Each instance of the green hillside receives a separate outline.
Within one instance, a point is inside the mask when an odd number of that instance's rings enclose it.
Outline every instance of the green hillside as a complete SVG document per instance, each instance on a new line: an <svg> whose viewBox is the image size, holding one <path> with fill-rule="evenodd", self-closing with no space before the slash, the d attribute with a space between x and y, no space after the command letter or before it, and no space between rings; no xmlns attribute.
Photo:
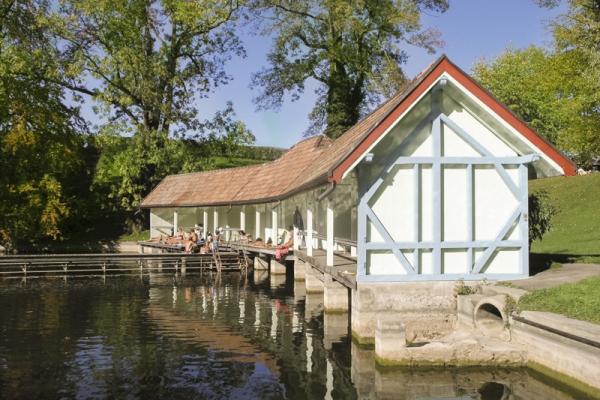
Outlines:
<svg viewBox="0 0 600 400"><path fill-rule="evenodd" d="M561 177L535 180L529 182L529 193L542 189L546 190L552 203L558 209L558 214L553 217L553 230L546 234L542 240L534 242L531 249L532 257L536 257L563 263L568 262L600 263L600 173L567 178Z"/></svg>

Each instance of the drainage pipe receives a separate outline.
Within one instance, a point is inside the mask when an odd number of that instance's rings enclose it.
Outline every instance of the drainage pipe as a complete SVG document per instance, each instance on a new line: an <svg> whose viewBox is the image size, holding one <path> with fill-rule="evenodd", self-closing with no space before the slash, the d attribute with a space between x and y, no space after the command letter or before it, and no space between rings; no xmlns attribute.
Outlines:
<svg viewBox="0 0 600 400"><path fill-rule="evenodd" d="M336 186L336 182L334 181L329 188L324 191L316 200L318 201L316 202L320 202L328 196L335 190Z"/></svg>

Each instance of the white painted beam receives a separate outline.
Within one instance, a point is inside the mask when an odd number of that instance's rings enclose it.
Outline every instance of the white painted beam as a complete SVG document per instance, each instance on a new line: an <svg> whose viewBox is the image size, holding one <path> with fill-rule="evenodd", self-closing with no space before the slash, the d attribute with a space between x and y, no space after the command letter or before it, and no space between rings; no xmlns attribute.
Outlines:
<svg viewBox="0 0 600 400"><path fill-rule="evenodd" d="M176 235L178 230L178 209L174 209L173 226L173 234Z"/></svg>
<svg viewBox="0 0 600 400"><path fill-rule="evenodd" d="M208 213L206 208L204 208L203 211L203 236L206 241L208 229Z"/></svg>
<svg viewBox="0 0 600 400"><path fill-rule="evenodd" d="M307 209L307 228L306 226L307 234L307 255L312 257L313 255L313 210L312 212L313 203L309 201Z"/></svg>
<svg viewBox="0 0 600 400"><path fill-rule="evenodd" d="M334 242L334 214L331 202L330 200L327 200L327 266L333 266L334 260L333 254Z"/></svg>

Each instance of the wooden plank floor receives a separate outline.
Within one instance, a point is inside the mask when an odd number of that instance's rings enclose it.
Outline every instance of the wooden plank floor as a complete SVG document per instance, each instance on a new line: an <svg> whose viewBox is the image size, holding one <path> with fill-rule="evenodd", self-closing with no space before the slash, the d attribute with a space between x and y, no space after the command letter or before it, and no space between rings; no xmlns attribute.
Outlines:
<svg viewBox="0 0 600 400"><path fill-rule="evenodd" d="M308 262L321 272L329 275L335 280L352 289L357 289L356 282L357 262L356 257L351 257L348 253L344 254L341 252L334 252L334 266L327 266L326 260L327 254L325 250L321 250L313 249L313 257L307 256L306 249L301 250L295 250L294 255L300 260Z"/></svg>

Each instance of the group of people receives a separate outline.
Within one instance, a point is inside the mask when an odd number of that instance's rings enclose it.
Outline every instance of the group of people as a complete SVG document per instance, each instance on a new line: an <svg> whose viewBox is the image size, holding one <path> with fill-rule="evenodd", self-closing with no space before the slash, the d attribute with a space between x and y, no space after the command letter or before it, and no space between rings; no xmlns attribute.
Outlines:
<svg viewBox="0 0 600 400"><path fill-rule="evenodd" d="M187 233L180 227L176 233L171 236L161 234L156 238L149 240L152 242L156 242L173 245L181 246L185 246L185 250L187 254L195 253L206 254L214 252L218 245L213 238L212 234L208 231L207 240L199 239L198 233L193 229ZM239 240L240 244L251 244L257 247L274 247L276 250L276 259L281 259L281 257L288 253L289 249L292 248L294 243L293 226L290 226L281 244L274 246L270 237L266 243L261 238L257 238L254 243L251 242L248 234L243 230L238 230Z"/></svg>
<svg viewBox="0 0 600 400"><path fill-rule="evenodd" d="M184 232L182 228L179 228L177 232L172 236L160 234L157 238L152 239L149 241L173 245L185 246L185 250L187 254L196 253L205 254L212 253L216 246L210 231L205 242L204 239L200 240L197 232L193 229L188 233Z"/></svg>
<svg viewBox="0 0 600 400"><path fill-rule="evenodd" d="M238 232L239 236L239 240L241 244L251 244L256 247L274 247L276 250L276 259L279 260L285 255L288 254L290 248L292 248L294 244L293 226L290 226L288 231L283 239L281 244L274 246L270 237L265 243L262 238L257 238L254 243L251 243L248 236L243 229Z"/></svg>

